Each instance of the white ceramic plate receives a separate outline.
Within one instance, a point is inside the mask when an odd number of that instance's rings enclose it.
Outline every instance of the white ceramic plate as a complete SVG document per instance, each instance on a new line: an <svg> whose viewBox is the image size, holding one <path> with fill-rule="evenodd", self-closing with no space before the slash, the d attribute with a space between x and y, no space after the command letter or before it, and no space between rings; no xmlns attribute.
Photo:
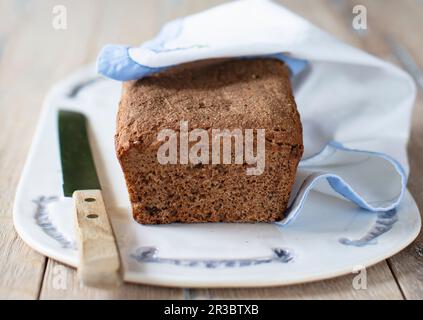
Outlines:
<svg viewBox="0 0 423 320"><path fill-rule="evenodd" d="M396 212L382 213L369 213L346 201L312 191L299 218L287 226L281 227L271 224L211 224L142 226L132 220L128 198L122 173L115 157L114 144L115 115L120 94L121 83L96 77L92 65L82 69L53 88L46 100L38 128L19 185L14 206L14 220L16 229L25 242L38 251L52 258L73 266L78 265L78 256L74 241L72 199L62 197L62 181L57 132L57 110L61 108L80 111L87 115L90 123L89 130L94 156L108 211L117 239L123 263L125 280L132 282L185 287L232 287L283 285L329 278L352 272L358 268L374 264L396 253L408 245L418 235L421 224L420 215L412 196L407 192L402 204Z"/></svg>

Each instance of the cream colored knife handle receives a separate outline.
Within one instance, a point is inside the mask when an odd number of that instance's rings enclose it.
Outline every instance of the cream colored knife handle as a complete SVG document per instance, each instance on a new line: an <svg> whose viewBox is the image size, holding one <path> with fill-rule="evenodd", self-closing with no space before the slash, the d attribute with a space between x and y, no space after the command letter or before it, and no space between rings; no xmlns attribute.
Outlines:
<svg viewBox="0 0 423 320"><path fill-rule="evenodd" d="M112 228L108 218L101 192L100 190L82 190L73 192L73 196L76 212L76 222L77 238L80 260L78 270L78 278L82 281L84 285L101 288L110 288L118 286L121 282L120 264L120 260L118 251Z"/></svg>

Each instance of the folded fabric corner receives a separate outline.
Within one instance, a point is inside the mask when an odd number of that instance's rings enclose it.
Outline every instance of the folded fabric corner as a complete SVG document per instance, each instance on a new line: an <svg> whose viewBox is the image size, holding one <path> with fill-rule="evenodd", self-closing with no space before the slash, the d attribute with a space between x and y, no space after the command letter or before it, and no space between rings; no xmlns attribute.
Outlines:
<svg viewBox="0 0 423 320"><path fill-rule="evenodd" d="M393 158L385 154L362 150L351 149L336 141L332 141L319 153L312 157L302 160L298 169L295 191L292 198L284 220L276 224L285 225L295 220L302 209L310 191L316 190L326 194L338 195L364 209L370 212L387 212L398 207L404 195L407 183L407 175L401 164ZM326 185L318 182L327 181Z"/></svg>
<svg viewBox="0 0 423 320"><path fill-rule="evenodd" d="M97 72L111 79L122 81L134 80L139 79L148 75L162 70L164 68L152 68L138 64L138 63L131 59L128 52L129 46L123 45L107 45L102 48L97 60Z"/></svg>

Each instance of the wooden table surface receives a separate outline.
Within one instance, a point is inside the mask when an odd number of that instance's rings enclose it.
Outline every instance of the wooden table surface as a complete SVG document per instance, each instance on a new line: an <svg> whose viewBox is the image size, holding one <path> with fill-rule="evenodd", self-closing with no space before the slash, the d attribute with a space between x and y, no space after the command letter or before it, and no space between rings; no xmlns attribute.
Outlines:
<svg viewBox="0 0 423 320"><path fill-rule="evenodd" d="M75 271L34 251L19 238L14 229L12 219L12 207L15 191L34 132L44 96L51 85L80 66L93 61L101 47L108 43L137 44L153 36L165 21L202 10L226 1L216 0L127 0L123 1L113 0L0 0L0 244L0 298L19 299L199 299L253 298L262 299L423 299L423 235L398 255L367 269L367 290L355 290L352 284L353 274L325 281L284 287L240 289L179 289L127 284L116 290L109 291L83 288L76 281ZM405 68L419 81L419 92L414 111L412 132L409 147L411 173L408 186L419 206L423 209L423 100L422 96L423 80L423 38L421 34L423 27L423 0L281 0L282 4L348 43ZM368 30L358 32L352 28L352 8L357 4L366 5ZM64 5L67 10L67 30L56 30L52 27L53 9L57 5ZM65 273L65 283L57 284L56 272Z"/></svg>

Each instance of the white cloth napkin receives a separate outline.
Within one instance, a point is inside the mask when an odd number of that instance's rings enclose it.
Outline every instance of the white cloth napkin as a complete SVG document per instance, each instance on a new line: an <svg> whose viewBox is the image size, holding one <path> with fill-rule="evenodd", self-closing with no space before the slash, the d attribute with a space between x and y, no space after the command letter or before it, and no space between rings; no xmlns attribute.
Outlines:
<svg viewBox="0 0 423 320"><path fill-rule="evenodd" d="M287 62L292 71L295 97L303 123L305 154L300 164L290 203L287 218L280 223L285 224L293 220L301 210L311 188L345 198L370 211L390 211L399 205L405 190L409 169L407 160L406 145L410 130L410 118L416 90L412 78L400 69L364 52L343 43L286 9L267 0L244 0L223 5L166 24L158 36L138 47L115 45L106 46L99 55L97 67L100 73L111 78L121 80L137 79L170 66L192 61L212 58L274 55ZM304 60L308 61L308 67L304 70Z"/></svg>

